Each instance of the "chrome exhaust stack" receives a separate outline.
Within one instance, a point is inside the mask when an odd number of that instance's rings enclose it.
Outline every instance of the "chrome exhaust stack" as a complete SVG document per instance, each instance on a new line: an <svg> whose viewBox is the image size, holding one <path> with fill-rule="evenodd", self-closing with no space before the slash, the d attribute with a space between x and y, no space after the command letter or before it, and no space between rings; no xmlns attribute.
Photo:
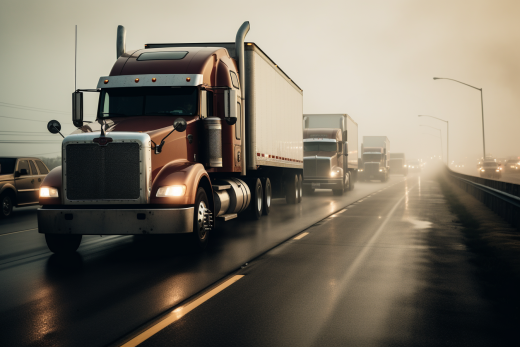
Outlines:
<svg viewBox="0 0 520 347"><path fill-rule="evenodd" d="M117 59L123 54L126 52L126 30L123 25L118 25L117 32L117 40L116 47Z"/></svg>
<svg viewBox="0 0 520 347"><path fill-rule="evenodd" d="M244 47L245 41L245 37L249 31L250 27L249 21L245 21L238 30L235 41L236 59L238 59L239 71L239 75L241 91L241 116L242 118L240 123L242 140L241 145L241 152L242 156L241 161L242 161L241 166L241 175L246 176L246 167L247 163L246 159L246 154L245 111L245 51Z"/></svg>

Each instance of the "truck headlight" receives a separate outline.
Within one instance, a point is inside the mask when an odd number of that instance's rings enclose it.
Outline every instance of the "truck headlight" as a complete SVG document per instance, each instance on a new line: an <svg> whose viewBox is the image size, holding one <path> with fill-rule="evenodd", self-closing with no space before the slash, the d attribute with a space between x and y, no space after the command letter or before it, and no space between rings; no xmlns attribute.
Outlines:
<svg viewBox="0 0 520 347"><path fill-rule="evenodd" d="M379 168L379 172L382 172L384 170L380 169Z"/></svg>
<svg viewBox="0 0 520 347"><path fill-rule="evenodd" d="M45 198L50 198L59 197L58 190L58 189L51 187L41 187L40 190L39 196Z"/></svg>
<svg viewBox="0 0 520 347"><path fill-rule="evenodd" d="M363 169L360 169L357 171L362 172L363 172Z"/></svg>
<svg viewBox="0 0 520 347"><path fill-rule="evenodd" d="M497 169L496 172L499 172L501 170Z"/></svg>
<svg viewBox="0 0 520 347"><path fill-rule="evenodd" d="M186 192L186 186L184 185L174 185L170 186L160 187L157 192L156 197L175 197L184 196Z"/></svg>
<svg viewBox="0 0 520 347"><path fill-rule="evenodd" d="M404 165L404 167L407 167L407 165Z"/></svg>

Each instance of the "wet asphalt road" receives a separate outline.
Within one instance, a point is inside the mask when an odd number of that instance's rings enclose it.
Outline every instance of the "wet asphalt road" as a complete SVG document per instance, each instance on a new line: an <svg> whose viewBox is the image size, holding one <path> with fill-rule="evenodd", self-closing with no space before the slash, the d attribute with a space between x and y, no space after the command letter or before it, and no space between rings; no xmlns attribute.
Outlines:
<svg viewBox="0 0 520 347"><path fill-rule="evenodd" d="M140 346L508 346L517 344L507 338L513 335L501 326L500 319L492 304L481 295L469 253L452 215L449 211L437 183L425 178L412 177L402 183L391 186L360 200L305 231L307 235L287 242L260 257L234 274L243 277L186 315L149 338Z"/></svg>
<svg viewBox="0 0 520 347"><path fill-rule="evenodd" d="M17 209L12 219L0 223L0 346L103 346L119 340L134 330L240 268L241 265L259 256L334 212L382 188L391 186L403 181L403 177L395 176L386 183L357 183L355 190L337 198L329 191L318 191L298 205L286 205L284 200L274 200L270 216L257 221L235 220L220 225L208 250L203 254L197 254L185 249L183 241L176 237L157 237L145 239L128 236L85 237L77 254L73 257L61 258L53 255L47 250L43 236L37 233L36 208Z"/></svg>

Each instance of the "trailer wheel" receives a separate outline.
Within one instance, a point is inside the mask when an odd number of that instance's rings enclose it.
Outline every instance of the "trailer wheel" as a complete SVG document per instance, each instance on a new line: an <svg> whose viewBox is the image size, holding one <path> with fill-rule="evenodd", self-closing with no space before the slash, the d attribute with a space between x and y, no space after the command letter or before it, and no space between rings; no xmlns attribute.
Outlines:
<svg viewBox="0 0 520 347"><path fill-rule="evenodd" d="M209 208L208 198L205 190L200 186L197 191L195 203L194 208L194 216L192 237L192 241L195 247L201 250L206 248L208 243L209 233L212 227L213 223L212 217L212 212Z"/></svg>
<svg viewBox="0 0 520 347"><path fill-rule="evenodd" d="M293 174L289 174L287 178L285 184L286 182L286 200L287 204L296 204L298 199L298 176Z"/></svg>
<svg viewBox="0 0 520 347"><path fill-rule="evenodd" d="M9 217L12 213L13 207L13 200L11 196L8 192L4 192L4 193L0 195L0 219Z"/></svg>
<svg viewBox="0 0 520 347"><path fill-rule="evenodd" d="M262 178L262 183L264 195L263 193L263 214L265 215L269 215L270 211L271 202L272 196L272 188L270 180L267 176L266 178Z"/></svg>
<svg viewBox="0 0 520 347"><path fill-rule="evenodd" d="M264 199L263 198L263 190L262 183L260 178L254 178L250 185L251 195L251 219L258 220L262 216Z"/></svg>
<svg viewBox="0 0 520 347"><path fill-rule="evenodd" d="M45 239L49 250L56 254L70 254L75 252L79 248L82 239L82 235L60 234L45 234Z"/></svg>
<svg viewBox="0 0 520 347"><path fill-rule="evenodd" d="M299 175L298 176L298 203L301 203L303 196L303 179L301 174Z"/></svg>

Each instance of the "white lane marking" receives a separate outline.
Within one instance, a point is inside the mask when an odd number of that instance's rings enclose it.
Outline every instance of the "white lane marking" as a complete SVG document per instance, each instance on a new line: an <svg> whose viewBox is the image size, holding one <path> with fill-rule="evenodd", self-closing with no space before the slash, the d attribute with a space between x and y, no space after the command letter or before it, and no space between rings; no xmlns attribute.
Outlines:
<svg viewBox="0 0 520 347"><path fill-rule="evenodd" d="M159 322L122 345L122 347L129 347L137 346L163 329L180 319L191 311L205 302L237 281L245 275L235 275L229 279L193 301L177 308L173 310L163 319Z"/></svg>
<svg viewBox="0 0 520 347"><path fill-rule="evenodd" d="M358 202L362 202L364 200L362 199L363 200L358 200Z"/></svg>
<svg viewBox="0 0 520 347"><path fill-rule="evenodd" d="M0 236L4 236L20 233L33 230L37 230L39 228L31 228L33 229L29 229L20 231L13 232L2 234L0 234Z"/></svg>
<svg viewBox="0 0 520 347"><path fill-rule="evenodd" d="M299 235L293 238L293 240L297 240L301 239L309 234L309 232L305 232L303 233L302 233Z"/></svg>

